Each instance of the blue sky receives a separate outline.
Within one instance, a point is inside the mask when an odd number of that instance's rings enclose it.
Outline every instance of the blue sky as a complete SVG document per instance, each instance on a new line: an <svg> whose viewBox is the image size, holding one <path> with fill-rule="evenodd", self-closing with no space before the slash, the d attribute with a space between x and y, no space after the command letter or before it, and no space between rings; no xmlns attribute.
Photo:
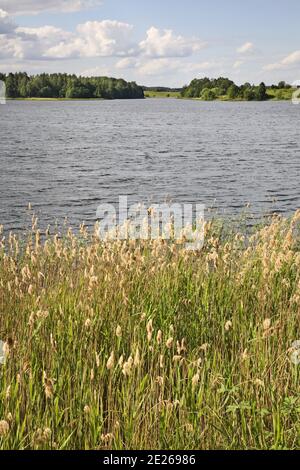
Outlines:
<svg viewBox="0 0 300 470"><path fill-rule="evenodd" d="M239 83L247 81L258 83L262 81L269 83L284 80L291 82L300 79L300 2L295 0L253 0L249 2L238 0L216 0L212 1L198 0L51 0L0 0L0 72L24 70L30 73L65 71L86 75L106 75L120 77L147 85L158 85L181 86L195 77L208 76L213 77L225 75Z"/></svg>

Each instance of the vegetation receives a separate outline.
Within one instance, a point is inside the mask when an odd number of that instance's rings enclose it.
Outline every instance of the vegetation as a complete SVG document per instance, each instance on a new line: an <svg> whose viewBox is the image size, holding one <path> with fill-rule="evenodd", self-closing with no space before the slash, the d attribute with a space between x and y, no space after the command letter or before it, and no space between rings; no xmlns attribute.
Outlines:
<svg viewBox="0 0 300 470"><path fill-rule="evenodd" d="M270 99L291 99L293 90L292 87L284 82L280 82L278 86L273 86L267 89L266 85L262 83L258 86L252 85L249 83L245 83L244 85L238 86L232 81L226 78L221 77L217 79L202 78L204 79L194 79L189 86L185 86L182 90L181 95L184 98L196 98L209 101L218 99L225 100L264 101Z"/></svg>
<svg viewBox="0 0 300 470"><path fill-rule="evenodd" d="M6 82L6 92L8 98L48 98L56 99L60 98L75 99L101 98L104 99L119 99L144 98L143 89L134 82L129 83L124 80L105 77L95 77L91 78L77 77L75 75L59 74L44 74L33 76L29 76L25 73L19 73L13 74L11 73L7 75L0 74L0 79Z"/></svg>
<svg viewBox="0 0 300 470"><path fill-rule="evenodd" d="M126 82L125 80L105 77L94 77L88 78L65 74L42 74L34 76L29 76L25 73L5 74L0 73L0 79L6 83L6 90L7 98L22 99L126 99L135 98L191 98L209 101L217 100L230 100L263 101L270 99L281 100L291 100L294 89L284 82L268 87L263 83L258 86L247 83L238 87L233 81L226 78L211 79L207 78L193 80L190 85L182 88L154 87L140 87L134 82Z"/></svg>
<svg viewBox="0 0 300 470"><path fill-rule="evenodd" d="M151 90L147 91L144 91L145 97L146 98L180 98L180 92L176 91L160 91Z"/></svg>
<svg viewBox="0 0 300 470"><path fill-rule="evenodd" d="M216 222L207 222L204 248L198 252L185 251L183 243L167 243L162 240L138 242L101 242L82 225L77 237L70 231L64 236L41 234L34 216L32 230L25 239L13 234L2 238L0 250L0 337L4 340L5 362L0 368L0 449L266 449L299 448L300 379L299 366L295 365L298 351L291 346L299 338L300 286L299 212L290 220L277 217L269 224L253 231L251 236L228 229Z"/></svg>
<svg viewBox="0 0 300 470"><path fill-rule="evenodd" d="M295 90L292 88L281 88L270 87L267 91L268 95L271 99L280 100L291 100L292 98L292 96Z"/></svg>

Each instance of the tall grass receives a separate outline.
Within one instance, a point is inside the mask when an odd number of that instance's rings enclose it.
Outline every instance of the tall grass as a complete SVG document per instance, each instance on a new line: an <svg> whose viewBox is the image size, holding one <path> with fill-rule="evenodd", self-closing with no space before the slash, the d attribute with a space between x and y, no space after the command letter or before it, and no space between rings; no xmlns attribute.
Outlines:
<svg viewBox="0 0 300 470"><path fill-rule="evenodd" d="M26 240L11 234L2 240L0 250L0 338L5 341L6 362L0 368L0 449L264 449L299 448L300 379L299 368L291 359L293 341L300 339L300 260L298 227L300 216L300 211L290 220L275 218L270 224L256 230L251 237L240 234L224 236L219 225L207 223L204 249L198 252L187 252L180 243L169 244L163 241L102 243L83 226L76 237L70 229L65 237L41 235L34 220L32 231Z"/></svg>

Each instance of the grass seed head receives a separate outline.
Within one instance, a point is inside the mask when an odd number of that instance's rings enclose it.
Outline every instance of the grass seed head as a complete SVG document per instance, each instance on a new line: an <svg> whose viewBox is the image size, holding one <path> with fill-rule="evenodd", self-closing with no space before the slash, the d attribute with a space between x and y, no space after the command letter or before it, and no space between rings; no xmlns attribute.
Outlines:
<svg viewBox="0 0 300 470"><path fill-rule="evenodd" d="M200 377L199 373L197 373L193 376L192 381L192 387L194 388L198 385L200 378Z"/></svg>
<svg viewBox="0 0 300 470"><path fill-rule="evenodd" d="M112 351L110 356L107 362L107 368L108 370L112 370L114 368L115 360L115 356L114 351Z"/></svg>
<svg viewBox="0 0 300 470"><path fill-rule="evenodd" d="M10 427L9 428L9 423L5 420L1 420L0 423L0 437L2 437L8 434Z"/></svg>
<svg viewBox="0 0 300 470"><path fill-rule="evenodd" d="M134 359L134 366L137 367L140 365L140 355L139 348L137 348L136 351Z"/></svg>
<svg viewBox="0 0 300 470"><path fill-rule="evenodd" d="M271 320L272 319L268 318L264 320L263 323L263 330L266 331L270 329L271 325Z"/></svg>
<svg viewBox="0 0 300 470"><path fill-rule="evenodd" d="M116 336L119 338L123 337L122 336L122 329L120 325L118 325L116 329Z"/></svg>
<svg viewBox="0 0 300 470"><path fill-rule="evenodd" d="M160 329L157 334L157 343L159 346L162 342L162 332Z"/></svg>
<svg viewBox="0 0 300 470"><path fill-rule="evenodd" d="M151 342L153 331L153 322L151 318L147 324L146 328L147 332L147 336L148 342Z"/></svg>

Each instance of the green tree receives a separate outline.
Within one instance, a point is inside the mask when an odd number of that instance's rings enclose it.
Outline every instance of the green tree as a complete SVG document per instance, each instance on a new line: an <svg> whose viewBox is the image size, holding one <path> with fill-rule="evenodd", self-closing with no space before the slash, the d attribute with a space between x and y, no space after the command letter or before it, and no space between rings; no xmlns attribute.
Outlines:
<svg viewBox="0 0 300 470"><path fill-rule="evenodd" d="M228 97L232 100L237 98L239 96L240 90L238 86L234 84L230 86L227 92Z"/></svg>
<svg viewBox="0 0 300 470"><path fill-rule="evenodd" d="M256 99L259 101L263 101L267 99L268 98L267 93L266 87L264 83L262 82L259 86L256 91Z"/></svg>
<svg viewBox="0 0 300 470"><path fill-rule="evenodd" d="M28 90L27 90L29 79L26 73L20 79L18 83L18 92L20 96L20 97L25 98L28 96Z"/></svg>
<svg viewBox="0 0 300 470"><path fill-rule="evenodd" d="M201 96L201 98L206 101L212 101L216 99L216 95L214 91L210 89L206 88L202 91Z"/></svg>
<svg viewBox="0 0 300 470"><path fill-rule="evenodd" d="M6 96L9 98L14 98L18 97L18 92L16 84L14 75L11 72L7 77L5 82L6 84Z"/></svg>
<svg viewBox="0 0 300 470"><path fill-rule="evenodd" d="M66 97L71 98L88 98L131 99L140 99L144 98L144 94L143 89L134 82L128 82L106 77L76 77L75 75L59 74L42 74L34 76L29 76L25 73L15 73L17 74L1 75L6 84L7 90L7 96L12 98L21 97L62 98Z"/></svg>
<svg viewBox="0 0 300 470"><path fill-rule="evenodd" d="M252 87L248 88L248 87L244 90L243 94L243 98L247 101L252 101L256 99L256 95Z"/></svg>

